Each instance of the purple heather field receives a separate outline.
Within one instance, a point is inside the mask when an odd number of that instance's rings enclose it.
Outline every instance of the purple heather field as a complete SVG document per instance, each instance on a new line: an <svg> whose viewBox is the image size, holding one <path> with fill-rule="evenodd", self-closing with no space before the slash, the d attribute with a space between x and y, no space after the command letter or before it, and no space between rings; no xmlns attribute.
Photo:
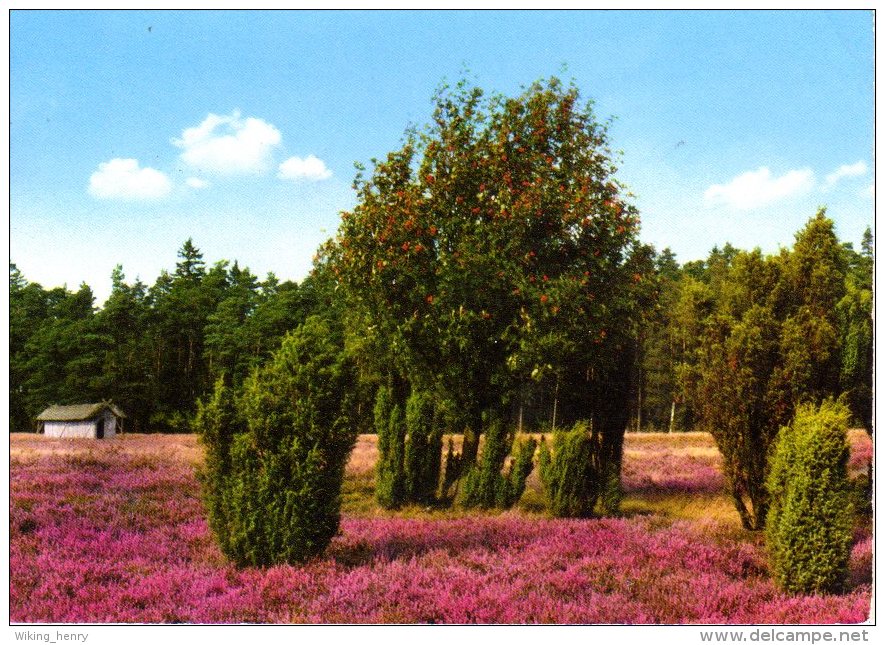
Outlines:
<svg viewBox="0 0 885 645"><path fill-rule="evenodd" d="M872 545L870 526L859 522L852 554L849 591L837 596L787 596L777 591L769 578L762 535L742 531L722 492L718 453L708 434L692 433L683 435L637 434L627 436L624 469L624 517L581 520L552 519L545 515L535 474L521 506L500 514L410 509L397 513L383 512L370 504L374 438L360 437L348 468L340 533L323 556L305 565L240 570L225 562L208 529L195 470L201 459L200 445L193 435L126 435L111 441L47 439L36 435L11 435L10 608L12 623L423 623L740 624L859 623L868 619L871 601ZM863 473L872 451L867 435L853 431L851 471Z"/></svg>

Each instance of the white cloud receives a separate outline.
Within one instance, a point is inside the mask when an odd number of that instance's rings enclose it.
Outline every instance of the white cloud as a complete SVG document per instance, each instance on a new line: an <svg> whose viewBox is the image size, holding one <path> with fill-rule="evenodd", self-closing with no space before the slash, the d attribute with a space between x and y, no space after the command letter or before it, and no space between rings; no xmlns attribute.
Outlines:
<svg viewBox="0 0 885 645"><path fill-rule="evenodd" d="M196 189L201 189L206 188L210 185L208 181L195 177L189 177L186 181L186 186Z"/></svg>
<svg viewBox="0 0 885 645"><path fill-rule="evenodd" d="M98 169L90 176L88 191L92 196L101 199L119 199L128 200L157 199L168 195L172 187L169 177L160 171L148 167L140 168L138 160L130 159L116 158L99 164Z"/></svg>
<svg viewBox="0 0 885 645"><path fill-rule="evenodd" d="M723 204L739 210L746 210L806 192L814 186L814 172L808 168L790 171L780 177L774 178L767 167L761 167L755 171L749 171L737 176L728 183L712 185L704 193L705 202L709 205Z"/></svg>
<svg viewBox="0 0 885 645"><path fill-rule="evenodd" d="M829 188L833 186L842 179L846 177L852 177L865 175L868 169L866 163L862 160L853 164L841 166L825 178L825 187Z"/></svg>
<svg viewBox="0 0 885 645"><path fill-rule="evenodd" d="M322 160L313 155L310 155L303 159L298 157L292 157L283 162L279 168L278 177L284 179L314 181L325 180L333 175Z"/></svg>
<svg viewBox="0 0 885 645"><path fill-rule="evenodd" d="M251 117L242 119L239 111L234 111L231 115L221 116L210 113L200 125L185 129L180 139L172 139L172 143L183 150L181 157L184 162L193 167L204 171L230 175L237 174L258 174L268 167L273 149L281 143L281 134L274 126L260 119Z"/></svg>

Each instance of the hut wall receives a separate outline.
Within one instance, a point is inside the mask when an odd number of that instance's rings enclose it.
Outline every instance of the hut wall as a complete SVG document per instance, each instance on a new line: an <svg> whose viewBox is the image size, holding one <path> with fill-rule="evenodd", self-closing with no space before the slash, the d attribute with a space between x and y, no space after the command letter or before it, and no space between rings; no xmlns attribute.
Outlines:
<svg viewBox="0 0 885 645"><path fill-rule="evenodd" d="M104 427L105 438L113 438L117 432L117 419L111 411L106 409L103 413L105 421L105 429Z"/></svg>
<svg viewBox="0 0 885 645"><path fill-rule="evenodd" d="M96 420L89 420L87 421L44 421L44 432L45 436L50 437L80 438L95 438L96 434Z"/></svg>

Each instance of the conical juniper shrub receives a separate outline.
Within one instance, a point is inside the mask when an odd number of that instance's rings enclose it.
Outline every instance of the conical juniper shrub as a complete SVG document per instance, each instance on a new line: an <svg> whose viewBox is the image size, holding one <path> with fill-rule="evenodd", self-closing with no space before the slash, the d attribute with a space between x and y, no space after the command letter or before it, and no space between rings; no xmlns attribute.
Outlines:
<svg viewBox="0 0 885 645"><path fill-rule="evenodd" d="M193 424L193 430L200 436L205 449L204 463L198 474L208 516L208 524L220 543L222 552L228 553L228 518L230 514L227 489L230 482L232 468L231 453L234 438L245 430L245 425L242 421L235 404L234 393L222 377L216 380L211 398L197 401L197 410Z"/></svg>
<svg viewBox="0 0 885 645"><path fill-rule="evenodd" d="M435 411L432 397L428 393L415 390L409 397L406 407L406 426L408 434L405 450L405 484L408 501L424 504L429 504L435 502L440 477L442 453L442 430L435 422Z"/></svg>
<svg viewBox="0 0 885 645"><path fill-rule="evenodd" d="M516 450L516 456L511 464L506 477L502 472L507 458L513 449L515 437L515 430L509 430L503 421L495 418L488 426L485 433L485 438L478 464L469 469L464 479L462 505L466 507L493 508L510 508L516 503L524 491L526 480L533 467L533 458L537 445L533 438L521 441Z"/></svg>
<svg viewBox="0 0 885 645"><path fill-rule="evenodd" d="M600 491L599 500L601 512L607 516L618 515L624 495L620 469L620 462L609 461L600 465Z"/></svg>
<svg viewBox="0 0 885 645"><path fill-rule="evenodd" d="M381 385L376 392L374 410L373 409L374 431L377 437L378 457L375 466L375 496L378 503L385 508L389 508L393 505L392 494L392 479L389 474L392 470L390 461L391 441L389 434L389 423L393 406L392 391L388 386Z"/></svg>
<svg viewBox="0 0 885 645"><path fill-rule="evenodd" d="M579 518L592 516L601 492L600 474L597 465L597 457L591 434L585 422L577 422L571 430L555 432L552 453L546 441L542 438L539 463L541 480L550 511L555 517L572 517Z"/></svg>
<svg viewBox="0 0 885 645"><path fill-rule="evenodd" d="M195 425L207 447L204 493L212 527L222 551L239 566L303 562L321 553L339 529L341 490L345 466L356 439L356 429L347 413L352 407L354 371L323 321L313 316L288 336L269 364L253 373L236 399L236 414L231 413L230 394L220 382L213 397L200 408Z"/></svg>
<svg viewBox="0 0 885 645"><path fill-rule="evenodd" d="M468 421L463 411L459 411L457 403L444 396L436 397L435 423L438 427L450 433L446 445L441 485L439 492L439 501L446 504L450 505L460 498L462 487L463 477L467 471L475 466L476 454L472 449L464 450L465 441L476 440L478 449L479 433L471 431L467 426ZM462 433L461 450L457 450L453 435L455 433Z"/></svg>
<svg viewBox="0 0 885 645"><path fill-rule="evenodd" d="M843 589L847 578L853 531L852 495L847 470L849 453L847 430L850 413L844 405L828 400L818 408L808 404L800 405L792 425L782 428L777 439L767 483L771 501L766 523L766 539L774 582L784 591L799 594L838 592Z"/></svg>
<svg viewBox="0 0 885 645"><path fill-rule="evenodd" d="M405 466L405 450L406 424L401 405L393 402L393 395L390 388L381 386L376 397L375 416L375 425L378 438L379 456L377 464L376 483L376 499L383 508L394 509L401 507L407 500L407 490Z"/></svg>
<svg viewBox="0 0 885 645"><path fill-rule="evenodd" d="M496 503L499 508L510 508L521 498L525 490L527 479L534 467L534 457L538 444L534 438L530 437L517 443L515 449L515 455L510 465L504 484L500 486Z"/></svg>

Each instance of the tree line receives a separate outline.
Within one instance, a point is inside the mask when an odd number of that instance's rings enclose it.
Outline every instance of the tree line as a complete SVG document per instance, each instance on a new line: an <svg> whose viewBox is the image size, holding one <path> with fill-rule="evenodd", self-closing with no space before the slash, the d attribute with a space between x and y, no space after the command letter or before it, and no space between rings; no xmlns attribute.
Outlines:
<svg viewBox="0 0 885 645"><path fill-rule="evenodd" d="M48 289L27 280L15 264L10 264L10 431L31 430L34 417L49 404L69 404L87 401L114 400L127 416L127 430L138 432L190 432L189 424L198 399L207 392L216 376L223 373L239 382L277 347L286 333L300 324L314 310L324 307L315 276L298 283L279 280L271 273L263 281L236 263L222 260L207 268L200 251L189 238L178 252L179 261L172 272L163 271L151 287L138 280L128 283L121 265L112 270L112 292L102 307L96 309L92 290L85 283L75 292L62 287Z"/></svg>
<svg viewBox="0 0 885 645"><path fill-rule="evenodd" d="M97 309L92 290L84 283L76 291L29 282L15 264L10 264L10 431L30 431L35 416L48 405L107 399L117 402L127 415L130 432L187 432L198 399L207 394L220 374L239 384L279 346L285 334L316 314L344 335L344 318L357 314L346 309L329 262L322 259L302 282L280 281L270 274L262 281L235 261L220 260L207 268L199 249L188 239L179 250L175 270L161 273L153 285L127 281L120 265L113 270L111 296ZM791 388L847 396L855 425L872 428L872 233L866 230L859 250L837 240L832 223L822 210L797 236L796 246L771 257L727 245L712 250L706 259L680 263L669 249L642 248L640 281L643 300L628 396L624 404L629 430L682 431L699 428L704 397L696 390L701 348L708 347L708 357L723 356L721 334L706 345L713 318L742 319L752 305L784 322L789 316L788 335L776 349L789 364ZM555 355L547 351L553 338L545 337L544 363L526 372L505 417L526 430L566 426L586 416L578 392L587 384L579 366L560 363L554 368ZM360 354L363 394L359 403L363 431L373 431L374 390L383 379L380 366L387 362L381 353L351 338L350 353ZM807 364L819 351L827 357L809 373ZM448 365L453 382L470 366ZM483 364L482 355L470 349L462 358ZM432 359L427 370L445 369L441 359ZM464 292L481 299L483 289L465 287ZM482 321L490 312L481 305L477 318ZM363 331L376 333L368 323Z"/></svg>

